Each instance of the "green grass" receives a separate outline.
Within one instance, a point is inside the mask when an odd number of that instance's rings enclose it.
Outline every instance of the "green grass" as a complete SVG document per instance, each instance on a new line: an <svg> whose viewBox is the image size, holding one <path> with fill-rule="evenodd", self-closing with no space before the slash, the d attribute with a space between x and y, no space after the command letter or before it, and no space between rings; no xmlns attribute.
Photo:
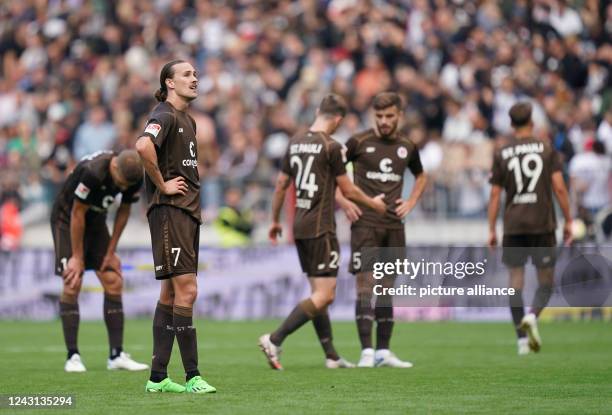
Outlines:
<svg viewBox="0 0 612 415"><path fill-rule="evenodd" d="M124 414L205 413L209 414L298 413L380 414L385 413L464 413L577 414L610 413L612 409L612 328L609 322L540 324L545 347L538 355L518 357L510 323L400 323L396 325L392 346L400 357L415 362L412 369L362 369L330 371L323 367L323 356L311 326L306 326L288 338L284 345L283 363L285 372L270 371L255 343L259 335L274 328L278 322L212 322L199 320L198 325L200 367L206 379L219 390L217 394L200 396L185 395L145 394L144 387L148 373L108 372L105 367L107 350L104 325L100 322L83 322L80 331L80 350L89 372L82 374L67 374L62 371L65 355L59 322L0 322L0 394L73 394L77 407L75 411L37 410L33 413ZM151 351L150 321L127 322L125 349L138 360L149 363ZM359 353L354 323L334 323L335 344L342 355L355 362ZM176 380L184 380L176 343L169 373ZM31 412L20 410L13 413Z"/></svg>

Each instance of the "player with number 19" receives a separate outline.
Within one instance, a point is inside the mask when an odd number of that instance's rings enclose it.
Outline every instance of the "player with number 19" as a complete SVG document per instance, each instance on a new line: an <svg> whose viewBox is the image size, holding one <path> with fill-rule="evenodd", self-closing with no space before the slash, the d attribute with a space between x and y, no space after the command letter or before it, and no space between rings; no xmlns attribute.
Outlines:
<svg viewBox="0 0 612 415"><path fill-rule="evenodd" d="M556 222L553 200L553 191L565 218L564 231L564 241L569 244L571 237L571 220L568 194L562 174L559 154L547 143L533 137L532 106L527 102L521 102L512 106L509 112L515 136L495 153L490 181L492 185L488 211L489 229L489 246L497 246L496 223L502 190L506 193L503 221L502 261L509 268L510 280L510 287L515 289L515 295L510 297L510 308L518 339L518 355L527 354L531 351L538 352L542 344L537 325L537 318L550 299L553 290L556 238L555 234ZM525 315L522 294L524 283L524 267L529 256L536 268L539 284L534 297L530 314Z"/></svg>
<svg viewBox="0 0 612 415"><path fill-rule="evenodd" d="M346 103L339 95L330 94L323 99L317 111L316 119L307 132L297 135L291 139L276 184L272 207L272 224L268 235L274 244L283 231L279 222L281 210L288 186L293 182L295 186L296 212L293 227L296 247L302 270L308 277L311 288L311 295L297 305L277 330L270 334L261 335L259 344L272 368L278 370L282 369L279 359L280 347L285 338L310 320L312 321L326 356L326 367L331 368L346 368L355 366L338 356L332 342L331 325L327 308L334 300L339 260L339 248L335 232L334 197L336 184L347 198L383 214L386 208L381 196L369 198L347 178L345 166L345 148L329 136L340 126L347 110Z"/></svg>

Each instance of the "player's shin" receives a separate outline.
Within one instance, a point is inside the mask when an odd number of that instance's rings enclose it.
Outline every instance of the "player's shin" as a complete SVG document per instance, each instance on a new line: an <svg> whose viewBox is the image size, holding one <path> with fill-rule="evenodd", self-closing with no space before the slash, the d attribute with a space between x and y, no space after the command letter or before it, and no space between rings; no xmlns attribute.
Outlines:
<svg viewBox="0 0 612 415"><path fill-rule="evenodd" d="M516 332L518 338L522 338L526 337L525 331L519 328L522 320L525 314L524 309L524 305L523 301L522 290L518 289L515 289L515 294L509 297L509 303L512 317Z"/></svg>
<svg viewBox="0 0 612 415"><path fill-rule="evenodd" d="M170 358L174 341L175 335L173 319L173 309L172 305L163 304L158 302L155 312L153 323L153 352L150 381L158 383L167 378L167 368Z"/></svg>
<svg viewBox="0 0 612 415"><path fill-rule="evenodd" d="M547 305L553 293L554 273L554 267L546 267L544 268L538 268L538 280L539 284L534 297L531 310L530 312L539 317L540 313Z"/></svg>
<svg viewBox="0 0 612 415"><path fill-rule="evenodd" d="M388 296L378 296L376 301L375 316L377 324L377 329L376 334L377 342L376 346L377 350L382 350L389 349L390 341L394 325L392 298Z"/></svg>
<svg viewBox="0 0 612 415"><path fill-rule="evenodd" d="M122 305L122 299L121 295L114 295L105 292L104 297L103 311L105 324L107 329L110 351L110 359L114 359L120 355L122 351L123 342L124 320L124 315Z"/></svg>
<svg viewBox="0 0 612 415"><path fill-rule="evenodd" d="M314 317L317 313L317 309L312 300L309 298L302 301L293 309L289 315L277 330L270 335L270 340L275 346L280 346L286 337L298 329Z"/></svg>
<svg viewBox="0 0 612 415"><path fill-rule="evenodd" d="M198 360L197 339L196 330L193 324L193 307L180 306L175 304L173 310L174 329L179 347L187 381L196 376L200 376L198 368Z"/></svg>
<svg viewBox="0 0 612 415"><path fill-rule="evenodd" d="M59 306L59 312L62 323L64 338L68 354L67 358L70 359L73 354L78 354L77 339L80 320L79 307L77 300L77 296L63 293L61 296Z"/></svg>
<svg viewBox="0 0 612 415"><path fill-rule="evenodd" d="M313 324L321 345L325 354L327 359L337 360L340 358L333 345L332 330L331 324L327 307L326 307L318 313L312 320Z"/></svg>
<svg viewBox="0 0 612 415"><path fill-rule="evenodd" d="M362 349L372 348L372 329L374 317L374 311L371 304L371 296L359 295L356 301L355 312L356 325Z"/></svg>

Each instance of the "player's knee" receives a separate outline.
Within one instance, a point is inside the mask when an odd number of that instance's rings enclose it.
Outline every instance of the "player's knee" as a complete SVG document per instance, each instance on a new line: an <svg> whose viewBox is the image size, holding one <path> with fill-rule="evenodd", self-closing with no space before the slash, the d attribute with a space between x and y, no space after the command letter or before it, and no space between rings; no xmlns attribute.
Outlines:
<svg viewBox="0 0 612 415"><path fill-rule="evenodd" d="M323 308L328 306L332 304L335 299L335 290L333 291L329 291L324 293L322 297L322 301L323 305L322 306Z"/></svg>
<svg viewBox="0 0 612 415"><path fill-rule="evenodd" d="M114 272L106 272L102 279L102 283L104 290L110 294L115 295L121 295L123 286L123 281L120 275Z"/></svg>
<svg viewBox="0 0 612 415"><path fill-rule="evenodd" d="M65 281L64 283L62 292L62 296L63 295L74 297L78 297L81 288L81 284L80 282L74 287L69 286Z"/></svg>
<svg viewBox="0 0 612 415"><path fill-rule="evenodd" d="M194 283L193 285L189 285L181 288L180 292L175 291L175 300L183 304L191 304L195 303L197 296L197 287Z"/></svg>

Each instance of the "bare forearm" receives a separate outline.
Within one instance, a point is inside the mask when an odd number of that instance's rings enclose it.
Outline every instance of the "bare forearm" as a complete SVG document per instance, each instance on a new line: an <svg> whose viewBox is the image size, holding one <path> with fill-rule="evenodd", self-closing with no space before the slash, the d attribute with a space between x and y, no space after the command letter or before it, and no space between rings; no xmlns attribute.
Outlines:
<svg viewBox="0 0 612 415"><path fill-rule="evenodd" d="M360 205L368 207L372 209L376 210L376 205L373 199L366 195L358 186L352 185L349 191L345 193L343 192L344 196L350 200Z"/></svg>
<svg viewBox="0 0 612 415"><path fill-rule="evenodd" d="M286 188L281 188L277 187L274 194L273 198L272 207L272 218L273 222L278 223L280 219L281 210L285 199L286 193Z"/></svg>
<svg viewBox="0 0 612 415"><path fill-rule="evenodd" d="M112 253L116 251L117 245L122 233L125 228L129 218L130 212L130 205L124 205L122 204L118 210L114 222L113 231L109 245L107 249L107 253Z"/></svg>
<svg viewBox="0 0 612 415"><path fill-rule="evenodd" d="M343 206L344 206L347 201L348 203L348 200L344 195L340 189L341 188L337 187L335 193L335 200L338 205Z"/></svg>
<svg viewBox="0 0 612 415"><path fill-rule="evenodd" d="M138 140L136 147L144 166L146 173L158 189L162 189L165 182L158 165L157 153L156 153L154 144L147 137L143 137Z"/></svg>
<svg viewBox="0 0 612 415"><path fill-rule="evenodd" d="M496 222L499 209L499 200L500 200L498 195L492 194L489 202L488 211L488 215L489 231L495 231L496 227Z"/></svg>
<svg viewBox="0 0 612 415"><path fill-rule="evenodd" d="M409 202L416 204L421 197L424 192L427 182L427 177L425 173L422 173L416 178L414 186L408 199Z"/></svg>
<svg viewBox="0 0 612 415"><path fill-rule="evenodd" d="M572 221L570 210L570 206L569 197L567 189L565 187L556 189L555 193L566 222Z"/></svg>

